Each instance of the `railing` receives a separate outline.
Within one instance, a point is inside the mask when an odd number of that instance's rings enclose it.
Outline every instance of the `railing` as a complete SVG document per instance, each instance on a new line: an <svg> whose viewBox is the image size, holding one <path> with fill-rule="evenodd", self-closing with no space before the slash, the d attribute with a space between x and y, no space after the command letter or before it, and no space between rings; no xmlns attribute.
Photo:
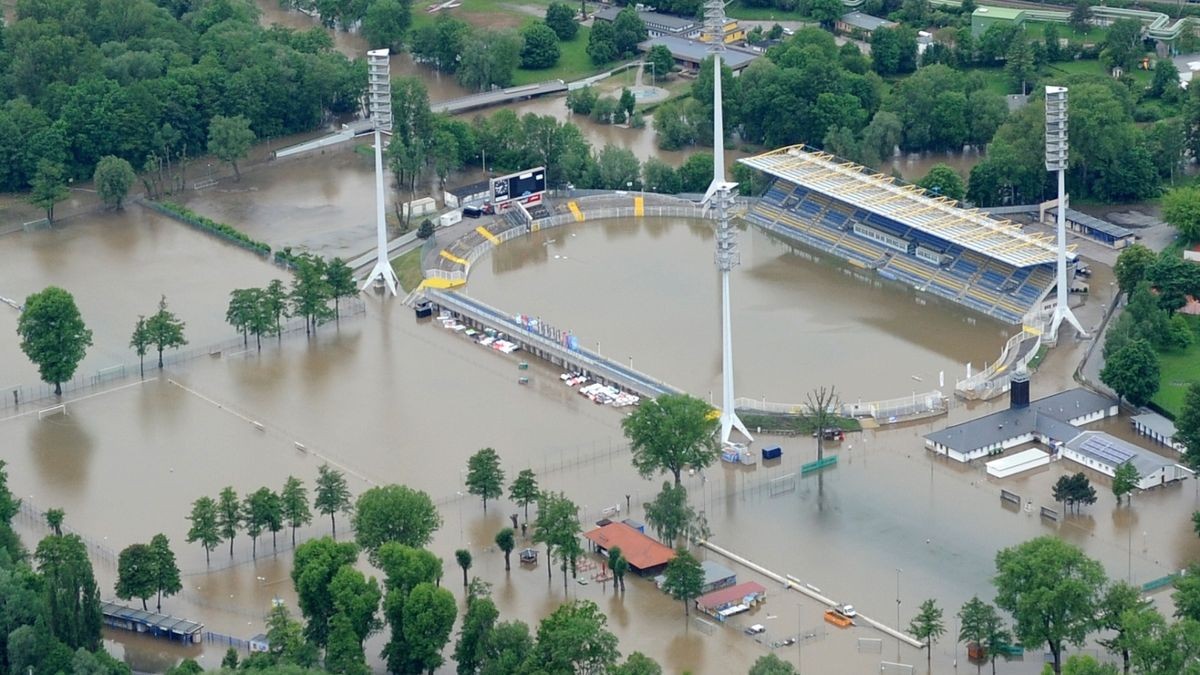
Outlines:
<svg viewBox="0 0 1200 675"><path fill-rule="evenodd" d="M989 399L1008 391L1013 373L1023 367L1027 367L1032 359L1036 357L1038 349L1031 349L1010 361L1010 355L1020 350L1022 344L1027 340L1040 341L1042 335L1047 328L1045 318L1039 314L1031 313L1024 318L1021 331L1008 339L998 359L984 370L956 382L955 391L967 398Z"/></svg>
<svg viewBox="0 0 1200 675"><path fill-rule="evenodd" d="M870 402L841 403L838 413L845 417L871 417L881 424L897 423L945 413L950 408L950 399L937 390L924 393L915 393L910 396ZM782 415L808 415L811 407L806 403L786 403L770 402L763 399L737 398L734 403L736 409Z"/></svg>

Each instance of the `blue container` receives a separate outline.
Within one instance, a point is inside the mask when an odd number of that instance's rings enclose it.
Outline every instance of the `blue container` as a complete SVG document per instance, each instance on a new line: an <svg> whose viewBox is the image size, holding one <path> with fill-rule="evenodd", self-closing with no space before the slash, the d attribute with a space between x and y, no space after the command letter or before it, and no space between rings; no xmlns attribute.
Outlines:
<svg viewBox="0 0 1200 675"><path fill-rule="evenodd" d="M782 450L780 446L773 446L775 447L764 448L762 451L762 460L776 459L780 458L782 454Z"/></svg>

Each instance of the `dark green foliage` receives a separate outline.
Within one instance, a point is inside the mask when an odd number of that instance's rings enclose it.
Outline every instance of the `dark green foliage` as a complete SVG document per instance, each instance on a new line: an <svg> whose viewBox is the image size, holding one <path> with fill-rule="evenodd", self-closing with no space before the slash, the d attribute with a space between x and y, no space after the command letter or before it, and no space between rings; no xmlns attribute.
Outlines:
<svg viewBox="0 0 1200 675"><path fill-rule="evenodd" d="M513 74L521 60L522 42L521 36L510 30L484 30L474 31L470 36L470 49L463 47L456 72L459 83L469 89L485 91L493 86L506 87L512 84ZM540 58L547 58L543 53Z"/></svg>
<svg viewBox="0 0 1200 675"><path fill-rule="evenodd" d="M339 511L348 512L351 506L350 493L343 473L333 468L328 464L322 464L319 471L315 489L314 506L318 513L329 516L331 521L331 527L336 537L336 529L335 514Z"/></svg>
<svg viewBox="0 0 1200 675"><path fill-rule="evenodd" d="M1079 504L1093 504L1097 499L1095 490L1084 473L1080 472L1070 476L1061 476L1053 487L1052 492L1055 501L1064 503L1068 508L1073 507L1077 510Z"/></svg>
<svg viewBox="0 0 1200 675"><path fill-rule="evenodd" d="M536 646L531 656L538 668L549 673L602 672L615 664L619 656L616 637L606 628L607 618L594 602L583 600L563 604L539 623Z"/></svg>
<svg viewBox="0 0 1200 675"><path fill-rule="evenodd" d="M292 529L292 542L295 546L295 534L297 528L312 522L312 516L307 499L307 491L302 481L289 475L280 494L280 501L281 515Z"/></svg>
<svg viewBox="0 0 1200 675"><path fill-rule="evenodd" d="M387 542L395 542L414 547L424 547L443 521L429 496L425 492L400 485L388 485L369 489L362 493L357 500L352 518L357 543L368 552L373 562L377 561L379 549Z"/></svg>
<svg viewBox="0 0 1200 675"><path fill-rule="evenodd" d="M927 666L931 661L931 651L933 642L946 632L943 620L943 610L936 606L936 601L932 599L927 599L920 604L917 615L913 618L908 627L908 632L918 639L924 641L927 654Z"/></svg>
<svg viewBox="0 0 1200 675"><path fill-rule="evenodd" d="M633 7L627 6L619 12L613 22L613 43L618 56L628 56L637 53L637 45L647 39L647 30L641 18Z"/></svg>
<svg viewBox="0 0 1200 675"><path fill-rule="evenodd" d="M1140 406L1148 402L1157 391L1160 382L1157 356L1149 343L1142 339L1134 339L1107 358L1105 365L1100 374L1101 380L1133 405Z"/></svg>
<svg viewBox="0 0 1200 675"><path fill-rule="evenodd" d="M185 223L209 232L263 256L270 255L271 247L267 244L253 239L244 233L229 225L217 222L172 202L145 202L152 208L171 216Z"/></svg>
<svg viewBox="0 0 1200 675"><path fill-rule="evenodd" d="M525 521L528 522L528 505L537 502L541 495L534 472L530 469L522 469L509 487L509 498L515 503L524 508Z"/></svg>
<svg viewBox="0 0 1200 675"><path fill-rule="evenodd" d="M434 225L429 219L425 219L421 223L417 231L417 237L421 239L429 239L434 233Z"/></svg>
<svg viewBox="0 0 1200 675"><path fill-rule="evenodd" d="M55 395L61 395L61 382L71 379L85 354L86 348L92 345L92 332L84 323L72 295L61 288L50 286L41 291L27 296L17 324L17 332L21 339L20 347L29 359L37 365L43 381L55 384Z"/></svg>
<svg viewBox="0 0 1200 675"><path fill-rule="evenodd" d="M149 546L144 544L132 544L120 552L118 563L118 578L114 592L118 598L126 600L137 598L142 601L143 609L147 609L146 600L156 593L156 587L154 555Z"/></svg>
<svg viewBox="0 0 1200 675"><path fill-rule="evenodd" d="M305 618L305 637L318 646L324 646L330 638L331 620L338 610L331 587L336 574L345 566L354 564L358 556L358 547L351 542L339 543L327 537L302 543L296 550L291 576L297 593L299 606ZM348 617L342 614L346 622L346 627L353 635L353 628Z"/></svg>
<svg viewBox="0 0 1200 675"><path fill-rule="evenodd" d="M760 656L753 664L748 672L748 675L794 675L796 671L792 664L783 660L773 653Z"/></svg>
<svg viewBox="0 0 1200 675"><path fill-rule="evenodd" d="M547 8L545 16L545 24L553 30L559 40L568 41L574 38L578 30L578 24L575 19L576 13L572 6L559 2L552 2Z"/></svg>
<svg viewBox="0 0 1200 675"><path fill-rule="evenodd" d="M102 158L96 167L93 177L93 182L96 190L105 204L115 208L121 208L123 201L136 178L133 168L127 160L110 155Z"/></svg>
<svg viewBox="0 0 1200 675"><path fill-rule="evenodd" d="M1147 276L1149 270L1156 260L1156 256L1153 251L1141 244L1136 243L1122 250L1118 257L1114 268L1114 272L1120 291L1130 295ZM1174 191L1163 198L1165 202Z"/></svg>
<svg viewBox="0 0 1200 675"><path fill-rule="evenodd" d="M1177 430L1173 440L1184 445L1186 449L1184 458L1188 465L1194 469L1200 468L1200 383L1192 383L1188 388L1180 414L1175 420Z"/></svg>
<svg viewBox="0 0 1200 675"><path fill-rule="evenodd" d="M944 196L957 201L962 199L965 195L965 184L962 178L951 168L944 164L937 164L916 184L937 195Z"/></svg>
<svg viewBox="0 0 1200 675"><path fill-rule="evenodd" d="M235 179L240 181L240 173L237 162L246 156L255 139L255 135L250 126L250 119L240 115L229 117L217 115L210 122L207 147L209 152L221 160L229 163L235 171Z"/></svg>
<svg viewBox="0 0 1200 675"><path fill-rule="evenodd" d="M38 162L36 172L30 182L30 190L29 202L46 210L46 220L52 222L54 218L54 208L57 203L66 200L69 194L63 169L60 164L43 159Z"/></svg>
<svg viewBox="0 0 1200 675"><path fill-rule="evenodd" d="M368 6L362 21L361 31L371 49L388 48L397 51L402 48L405 36L411 24L411 0L373 0Z"/></svg>
<svg viewBox="0 0 1200 675"><path fill-rule="evenodd" d="M185 323L177 318L174 314L167 309L165 295L160 297L160 301L157 311L146 319L145 328L150 344L155 347L158 355L158 367L163 369L163 350L170 348L176 349L187 344L184 334Z"/></svg>
<svg viewBox="0 0 1200 675"><path fill-rule="evenodd" d="M221 538L228 541L230 546L230 556L233 557L233 550L234 540L243 523L244 514L236 492L231 486L223 488L216 503L216 522Z"/></svg>
<svg viewBox="0 0 1200 675"><path fill-rule="evenodd" d="M457 674L462 675L476 675L486 658L486 648L499 615L495 605L489 597L473 598L468 602L467 611L461 626L458 638L455 645L454 658L457 664Z"/></svg>
<svg viewBox="0 0 1200 675"><path fill-rule="evenodd" d="M533 23L522 30L523 46L520 53L521 67L527 69L544 69L553 67L558 61L560 54L559 39L554 30L544 23Z"/></svg>
<svg viewBox="0 0 1200 675"><path fill-rule="evenodd" d="M467 549L459 549L455 551L455 560L462 570L463 576L463 585L465 589L468 585L468 571L472 565L472 555Z"/></svg>
<svg viewBox="0 0 1200 675"><path fill-rule="evenodd" d="M439 13L438 17L432 24L426 24L415 31L412 37L411 51L416 59L444 72L453 72L457 69L460 55L471 31L470 24L447 13Z"/></svg>
<svg viewBox="0 0 1200 675"><path fill-rule="evenodd" d="M651 73L654 78L663 78L670 74L674 68L674 58L669 48L664 45L654 45L647 54L645 60L654 65Z"/></svg>
<svg viewBox="0 0 1200 675"><path fill-rule="evenodd" d="M886 76L913 72L916 68L917 60L916 30L902 25L892 28L881 28L874 31L871 36L872 65L877 74Z"/></svg>
<svg viewBox="0 0 1200 675"><path fill-rule="evenodd" d="M200 497L193 504L192 510L188 518L192 523L186 539L187 543L200 542L206 551L206 563L209 562L210 554L221 540L220 529L216 502L211 497Z"/></svg>
<svg viewBox="0 0 1200 675"><path fill-rule="evenodd" d="M664 575L663 590L676 599L682 601L685 608L685 615L690 614L690 606L692 601L700 595L704 582L704 573L699 561L684 548L678 548L675 553L675 557L667 564Z"/></svg>
<svg viewBox="0 0 1200 675"><path fill-rule="evenodd" d="M672 474L676 485L680 484L682 470L686 468L701 470L710 465L716 460L719 451L714 433L718 421L708 416L712 408L707 403L687 395L665 395L645 403L622 421L623 431L631 443L634 465L642 476L650 477L662 470Z"/></svg>
<svg viewBox="0 0 1200 675"><path fill-rule="evenodd" d="M347 263L341 257L334 257L328 264L325 270L325 280L331 296L335 303L334 310L335 318L340 318L340 299L344 297L352 297L358 293L358 289L355 283L353 272Z"/></svg>
<svg viewBox="0 0 1200 675"><path fill-rule="evenodd" d="M500 464L500 460L495 450L491 448L483 448L469 458L466 479L466 485L469 493L478 496L482 499L484 509L486 513L488 500L497 498L503 495L504 477L504 472Z"/></svg>
<svg viewBox="0 0 1200 675"><path fill-rule="evenodd" d="M92 651L100 647L101 616L99 592L85 545L77 535L49 535L39 543L35 556L43 582L47 624L51 634L71 649L83 648Z"/></svg>
<svg viewBox="0 0 1200 675"><path fill-rule="evenodd" d="M590 35L586 52L594 65L601 66L615 60L620 54L616 46L614 29L610 22L594 22Z"/></svg>
<svg viewBox="0 0 1200 675"><path fill-rule="evenodd" d="M515 546L515 534L513 528L503 528L497 534L494 540L497 546L505 554L505 570L510 571L510 555Z"/></svg>

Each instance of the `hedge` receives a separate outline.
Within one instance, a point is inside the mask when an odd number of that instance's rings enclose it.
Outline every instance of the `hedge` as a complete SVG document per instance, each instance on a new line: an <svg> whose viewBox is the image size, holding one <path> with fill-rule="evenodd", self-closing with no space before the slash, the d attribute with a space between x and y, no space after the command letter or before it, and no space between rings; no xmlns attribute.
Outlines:
<svg viewBox="0 0 1200 675"><path fill-rule="evenodd" d="M149 201L149 205L159 211L185 223L206 231L228 241L265 257L269 256L272 248L266 243L252 239L246 234L227 224L218 222L194 212L180 205L170 202L159 202Z"/></svg>

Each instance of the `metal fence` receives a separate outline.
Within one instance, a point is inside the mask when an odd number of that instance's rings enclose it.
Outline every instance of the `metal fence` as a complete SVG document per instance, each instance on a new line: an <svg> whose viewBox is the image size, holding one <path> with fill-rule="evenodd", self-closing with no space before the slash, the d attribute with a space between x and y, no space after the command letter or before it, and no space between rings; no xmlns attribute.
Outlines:
<svg viewBox="0 0 1200 675"><path fill-rule="evenodd" d="M128 361L123 363L118 363L90 372L78 374L70 380L61 383L62 396L86 394L140 373L143 365L138 361ZM240 336L205 345L163 352L164 367L206 356L219 357L227 352L242 353L256 348L252 338L247 345ZM52 399L61 400L53 384L39 383L30 385L0 385L0 410L14 409ZM365 314L366 304L362 299L355 297L340 301L340 314L344 318ZM295 317L283 323L280 336L305 331L305 321L303 317ZM147 371L153 371L157 363L157 354L147 354L145 367Z"/></svg>
<svg viewBox="0 0 1200 675"><path fill-rule="evenodd" d="M77 535L85 545L92 559L100 562L113 569L117 568L118 558L118 553L104 544L78 532L66 524L62 524L61 531L65 534ZM46 512L37 507L29 498L22 498L15 519L21 524L28 528L47 533L51 533L51 528L46 518Z"/></svg>
<svg viewBox="0 0 1200 675"><path fill-rule="evenodd" d="M947 413L952 401L938 390L924 393L914 393L910 396L868 402L842 403L838 411L840 415L847 417L870 417L880 424L897 423ZM780 403L767 401L763 399L737 398L735 402L735 409L779 415L809 415L809 407L807 403Z"/></svg>
<svg viewBox="0 0 1200 675"><path fill-rule="evenodd" d="M1034 344L1025 353L1019 354L1025 342L1030 340L1040 342L1042 335L1048 327L1045 317L1040 315L1027 315L1023 321L1022 330L1007 340L997 360L983 370L956 382L955 389L959 394L969 399L989 399L1008 391L1012 375L1021 368L1026 367L1037 356L1038 350Z"/></svg>

